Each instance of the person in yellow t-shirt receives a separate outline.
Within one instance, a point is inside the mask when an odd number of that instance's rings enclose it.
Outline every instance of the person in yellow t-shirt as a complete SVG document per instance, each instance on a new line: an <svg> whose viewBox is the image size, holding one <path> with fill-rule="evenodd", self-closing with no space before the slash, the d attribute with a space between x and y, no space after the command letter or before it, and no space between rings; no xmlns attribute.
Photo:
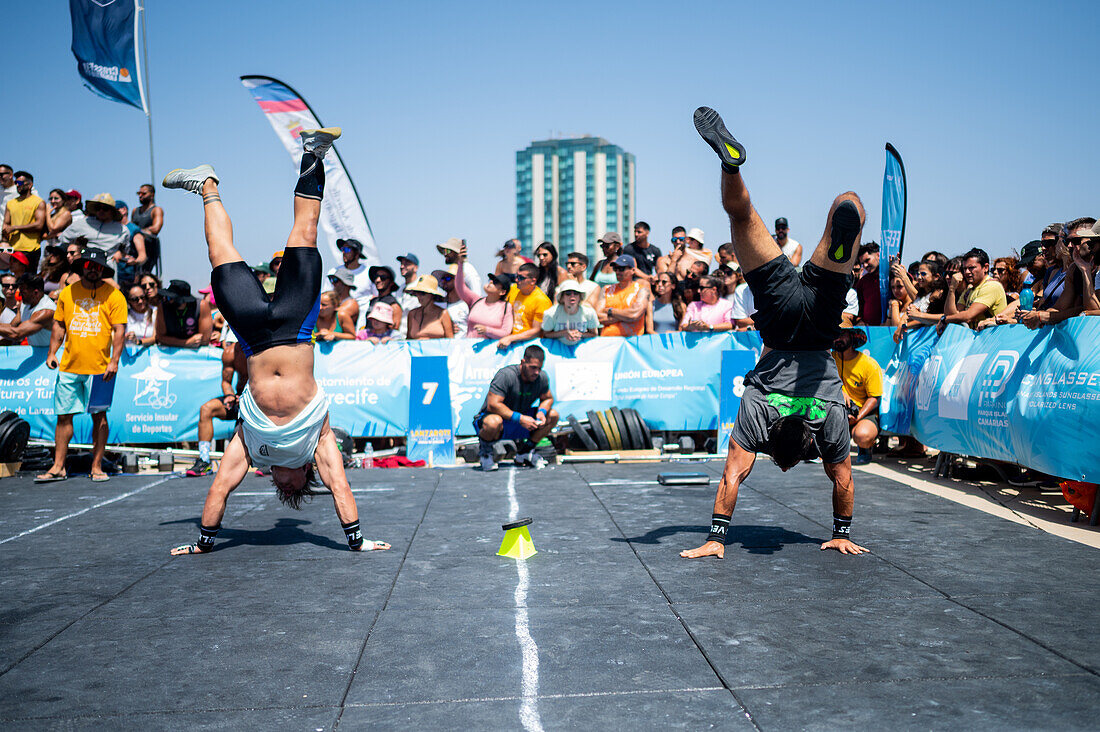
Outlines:
<svg viewBox="0 0 1100 732"><path fill-rule="evenodd" d="M73 434L73 418L76 413L91 412L93 424L93 452L90 478L97 483L109 479L102 469L102 460L108 436L107 406L91 403L94 377L101 376L103 382L109 382L116 376L123 348L128 314L125 298L117 289L103 281L111 270L104 251L86 247L74 264L81 278L62 290L58 298L46 364L49 369L59 368L55 389L54 406L56 418L54 462L50 469L36 478L36 482L51 482L66 479L65 461L69 442ZM57 351L64 340L65 348L59 365Z"/></svg>
<svg viewBox="0 0 1100 732"><path fill-rule="evenodd" d="M882 371L878 363L869 354L855 350L867 342L867 332L858 328L845 328L833 343L833 354L842 383L849 410L848 418L852 436L858 448L858 454L851 462L856 465L869 464L872 458L872 449L879 434L879 403L883 392Z"/></svg>
<svg viewBox="0 0 1100 732"><path fill-rule="evenodd" d="M536 284L538 276L538 266L528 263L519 267L515 281L509 291L507 299L513 310L513 332L497 341L498 350L504 350L514 343L533 339L539 337L544 313L553 303Z"/></svg>
<svg viewBox="0 0 1100 732"><path fill-rule="evenodd" d="M25 252L29 260L28 271L33 274L37 272L40 253L40 242L46 223L46 211L45 202L38 196L33 194L33 176L25 171L17 171L14 176L18 197L8 200L3 216L2 229L4 237L16 252Z"/></svg>
<svg viewBox="0 0 1100 732"><path fill-rule="evenodd" d="M1003 286L988 275L990 261L987 253L979 248L973 248L963 256L961 271L954 274L948 281L948 292L945 302L944 314L940 319L937 330L941 334L948 323L961 323L973 328L983 320L994 317L1007 307L1007 300ZM961 296L957 296L956 291L965 281L968 285Z"/></svg>

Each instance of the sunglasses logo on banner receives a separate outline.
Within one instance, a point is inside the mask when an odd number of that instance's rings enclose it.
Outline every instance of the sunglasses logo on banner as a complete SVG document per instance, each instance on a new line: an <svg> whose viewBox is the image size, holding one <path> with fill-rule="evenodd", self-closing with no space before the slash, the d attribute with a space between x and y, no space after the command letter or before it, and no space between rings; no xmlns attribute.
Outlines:
<svg viewBox="0 0 1100 732"><path fill-rule="evenodd" d="M992 404L1002 397L1008 385L1010 379L1020 359L1019 352L1011 350L1002 350L995 355L991 361L985 377L982 382L979 398L982 404Z"/></svg>

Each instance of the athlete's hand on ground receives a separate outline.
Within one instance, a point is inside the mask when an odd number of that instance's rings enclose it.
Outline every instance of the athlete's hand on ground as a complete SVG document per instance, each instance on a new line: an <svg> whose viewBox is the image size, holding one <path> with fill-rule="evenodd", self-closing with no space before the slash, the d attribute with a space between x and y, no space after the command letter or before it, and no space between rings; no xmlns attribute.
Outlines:
<svg viewBox="0 0 1100 732"><path fill-rule="evenodd" d="M364 551L387 550L391 549L391 545L387 542L381 541L364 540L362 545L354 551Z"/></svg>
<svg viewBox="0 0 1100 732"><path fill-rule="evenodd" d="M190 544L188 545L178 546L170 550L171 556L176 556L194 554L209 553L208 551L204 551L199 549L197 544Z"/></svg>
<svg viewBox="0 0 1100 732"><path fill-rule="evenodd" d="M724 558L724 551L725 545L716 541L708 541L699 547L694 549L681 551L680 556L684 558L697 558L710 556L714 556L720 559Z"/></svg>
<svg viewBox="0 0 1100 732"><path fill-rule="evenodd" d="M856 555L868 552L869 550L846 539L833 539L822 544L820 550L835 549L843 554L847 554Z"/></svg>

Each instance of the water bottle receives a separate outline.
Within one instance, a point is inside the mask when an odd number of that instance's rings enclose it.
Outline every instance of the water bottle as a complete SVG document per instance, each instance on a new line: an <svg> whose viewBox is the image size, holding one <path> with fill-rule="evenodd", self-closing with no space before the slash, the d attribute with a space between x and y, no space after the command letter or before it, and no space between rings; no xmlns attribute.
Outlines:
<svg viewBox="0 0 1100 732"><path fill-rule="evenodd" d="M364 457L362 463L362 467L365 469L374 467L373 463L374 459L374 451L372 443L368 440L365 445L364 450Z"/></svg>

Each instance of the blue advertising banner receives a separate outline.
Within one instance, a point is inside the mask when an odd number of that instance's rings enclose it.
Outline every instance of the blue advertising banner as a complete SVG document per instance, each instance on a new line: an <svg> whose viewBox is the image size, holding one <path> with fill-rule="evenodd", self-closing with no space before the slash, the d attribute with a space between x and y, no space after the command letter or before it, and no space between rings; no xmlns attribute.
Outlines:
<svg viewBox="0 0 1100 732"><path fill-rule="evenodd" d="M719 407L718 444L717 452L721 454L727 452L729 444L730 434L739 409L744 388L744 377L755 365L757 357L753 351L730 351L722 351L721 384Z"/></svg>
<svg viewBox="0 0 1100 732"><path fill-rule="evenodd" d="M1019 325L1002 326L977 332L956 324L948 327L923 366L916 388L912 432L922 443L948 452L1008 461L1066 478L1100 483L1100 453L1096 448L1097 425L1100 421L1100 324L1100 318L1078 317L1033 332Z"/></svg>
<svg viewBox="0 0 1100 732"><path fill-rule="evenodd" d="M140 71L140 61L136 46L138 14L137 0L69 0L72 25L72 52L77 61L78 71L88 89L107 99L136 107L149 114Z"/></svg>
<svg viewBox="0 0 1100 732"><path fill-rule="evenodd" d="M879 409L880 428L882 432L909 436L917 382L924 364L932 353L938 338L934 328L926 327L909 332L886 361L879 360L884 369L883 392ZM880 331L889 329L873 329Z"/></svg>
<svg viewBox="0 0 1100 732"><path fill-rule="evenodd" d="M884 172L881 223L881 240L879 274L883 323L887 315L886 308L888 300L891 257L900 257L903 245L906 213L906 182L904 169L900 154L891 144L886 143L886 164Z"/></svg>
<svg viewBox="0 0 1100 732"><path fill-rule="evenodd" d="M445 356L419 356L411 359L410 383L408 412L409 418L408 439L406 453L409 460L425 460L429 466L450 466L456 463L455 438L452 422L448 360Z"/></svg>

